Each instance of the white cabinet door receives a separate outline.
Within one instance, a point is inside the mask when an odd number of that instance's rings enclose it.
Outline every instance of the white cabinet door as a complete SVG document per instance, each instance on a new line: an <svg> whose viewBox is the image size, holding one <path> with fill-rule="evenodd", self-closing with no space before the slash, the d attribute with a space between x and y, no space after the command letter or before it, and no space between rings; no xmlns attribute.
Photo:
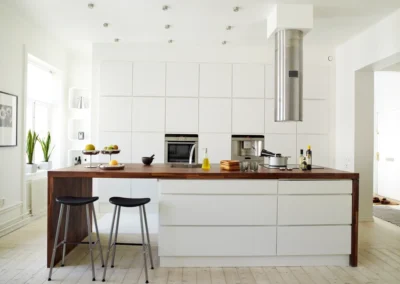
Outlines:
<svg viewBox="0 0 400 284"><path fill-rule="evenodd" d="M165 98L133 98L132 109L132 131L153 132L164 132L165 128Z"/></svg>
<svg viewBox="0 0 400 284"><path fill-rule="evenodd" d="M113 179L115 178L105 179L102 178L98 180L99 199L101 203L102 202L108 203L109 202L109 198L116 196L130 198L130 180L128 179Z"/></svg>
<svg viewBox="0 0 400 284"><path fill-rule="evenodd" d="M322 195L323 194L352 194L352 180L314 180L310 181L304 180L301 181L297 180L279 180L279 195L288 194L297 194L295 195L303 194L307 195L314 194Z"/></svg>
<svg viewBox="0 0 400 284"><path fill-rule="evenodd" d="M131 124L132 102L132 98L101 97L99 107L99 131L110 131L131 132Z"/></svg>
<svg viewBox="0 0 400 284"><path fill-rule="evenodd" d="M199 135L199 149L207 148L208 152L208 156L211 163L218 163L222 160L227 160L231 159L231 134L203 134L205 133ZM198 162L202 163L203 152L199 152L199 157Z"/></svg>
<svg viewBox="0 0 400 284"><path fill-rule="evenodd" d="M100 78L100 96L132 96L132 70L133 64L132 62L118 61L105 61L101 63Z"/></svg>
<svg viewBox="0 0 400 284"><path fill-rule="evenodd" d="M97 145L97 149L101 150L106 146L113 145L117 145L121 151L118 155L113 155L112 158L116 160L120 163L131 163L131 142L132 132L105 132L101 131L99 134L99 145ZM109 155L99 155L99 161L103 163L108 163L110 159Z"/></svg>
<svg viewBox="0 0 400 284"><path fill-rule="evenodd" d="M309 65L305 65L303 75L303 97L306 99L325 99L329 97L330 87L331 74L330 67L328 66Z"/></svg>
<svg viewBox="0 0 400 284"><path fill-rule="evenodd" d="M166 132L173 133L198 133L198 99L192 98L166 98Z"/></svg>
<svg viewBox="0 0 400 284"><path fill-rule="evenodd" d="M165 79L166 75L165 70L165 63L155 62L135 62L133 65L133 96L165 96Z"/></svg>
<svg viewBox="0 0 400 284"><path fill-rule="evenodd" d="M297 122L297 132L300 134L325 134L329 132L329 111L328 102L324 100L303 100L303 122Z"/></svg>
<svg viewBox="0 0 400 284"><path fill-rule="evenodd" d="M254 227L250 226L242 227L187 227L161 226L159 234L159 256L216 256L220 257L227 256L263 256L276 255L276 227Z"/></svg>
<svg viewBox="0 0 400 284"><path fill-rule="evenodd" d="M232 132L238 134L264 134L264 99L233 99L232 128Z"/></svg>
<svg viewBox="0 0 400 284"><path fill-rule="evenodd" d="M149 198L151 199L150 203L158 203L158 188L157 183L158 183L157 179L132 179L131 182L131 198Z"/></svg>
<svg viewBox="0 0 400 284"><path fill-rule="evenodd" d="M275 96L275 76L274 65L270 64L272 65L265 65L265 97L268 98L274 98Z"/></svg>
<svg viewBox="0 0 400 284"><path fill-rule="evenodd" d="M199 64L195 63L167 63L166 86L166 95L176 97L198 97L199 83Z"/></svg>
<svg viewBox="0 0 400 284"><path fill-rule="evenodd" d="M351 226L295 226L293 227L278 227L277 242L277 255L289 255L293 256L298 255L343 255L350 254L351 250Z"/></svg>
<svg viewBox="0 0 400 284"><path fill-rule="evenodd" d="M281 133L296 134L296 122L275 122L274 110L275 108L275 103L274 99L266 99L265 102L265 133Z"/></svg>
<svg viewBox="0 0 400 284"><path fill-rule="evenodd" d="M155 156L153 163L164 163L164 133L141 133L134 132L132 135L132 163L142 163L142 157L148 157L154 154Z"/></svg>
<svg viewBox="0 0 400 284"><path fill-rule="evenodd" d="M329 139L329 135L309 135L297 134L297 149L298 147L297 153L299 153L300 149L304 149L304 154L309 144L312 150L312 164L321 166L330 167L330 156Z"/></svg>
<svg viewBox="0 0 400 284"><path fill-rule="evenodd" d="M232 111L231 103L231 99L204 98L199 99L200 104L199 109L199 128L200 132L217 133L231 133L231 109Z"/></svg>
<svg viewBox="0 0 400 284"><path fill-rule="evenodd" d="M232 64L200 64L200 97L232 97Z"/></svg>
<svg viewBox="0 0 400 284"><path fill-rule="evenodd" d="M281 154L284 156L290 156L288 163L291 164L298 164L298 159L299 154L296 150L296 134L265 134L264 148L272 152Z"/></svg>
<svg viewBox="0 0 400 284"><path fill-rule="evenodd" d="M264 85L265 76L264 69L264 64L233 64L233 97L238 98L264 98L264 92L265 94Z"/></svg>

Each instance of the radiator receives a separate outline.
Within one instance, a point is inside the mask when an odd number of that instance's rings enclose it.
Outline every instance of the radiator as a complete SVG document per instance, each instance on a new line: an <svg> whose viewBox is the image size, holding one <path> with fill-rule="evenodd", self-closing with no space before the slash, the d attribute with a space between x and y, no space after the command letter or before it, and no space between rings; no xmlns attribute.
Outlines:
<svg viewBox="0 0 400 284"><path fill-rule="evenodd" d="M28 183L30 190L28 190L30 198L30 204L31 214L35 216L43 214L47 211L47 177L41 177L39 178L30 180ZM30 187L29 185L30 182Z"/></svg>

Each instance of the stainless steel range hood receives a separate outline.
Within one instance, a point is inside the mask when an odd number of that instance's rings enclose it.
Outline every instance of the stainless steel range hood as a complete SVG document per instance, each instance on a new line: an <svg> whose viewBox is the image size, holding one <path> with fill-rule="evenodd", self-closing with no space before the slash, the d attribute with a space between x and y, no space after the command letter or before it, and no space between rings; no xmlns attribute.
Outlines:
<svg viewBox="0 0 400 284"><path fill-rule="evenodd" d="M275 37L275 122L299 121L303 121L303 32L299 30L294 30L289 29L276 32Z"/></svg>

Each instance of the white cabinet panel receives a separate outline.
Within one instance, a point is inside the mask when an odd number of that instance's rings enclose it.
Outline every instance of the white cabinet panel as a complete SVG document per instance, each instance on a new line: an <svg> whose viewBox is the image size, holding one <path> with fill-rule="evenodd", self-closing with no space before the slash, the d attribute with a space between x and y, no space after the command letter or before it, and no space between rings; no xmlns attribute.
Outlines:
<svg viewBox="0 0 400 284"><path fill-rule="evenodd" d="M232 97L232 64L200 64L200 97Z"/></svg>
<svg viewBox="0 0 400 284"><path fill-rule="evenodd" d="M151 202L149 203L158 203L158 184L157 186L158 181L155 179L132 179L131 182L131 198L150 198Z"/></svg>
<svg viewBox="0 0 400 284"><path fill-rule="evenodd" d="M312 195L294 196L296 195L278 196L278 225L319 225L330 224L334 225L343 224L351 224L352 203L352 199L351 195L326 195L322 196Z"/></svg>
<svg viewBox="0 0 400 284"><path fill-rule="evenodd" d="M264 99L233 99L232 128L232 132L238 134L264 134Z"/></svg>
<svg viewBox="0 0 400 284"><path fill-rule="evenodd" d="M198 97L199 83L199 64L195 63L167 63L166 86L166 96L183 97Z"/></svg>
<svg viewBox="0 0 400 284"><path fill-rule="evenodd" d="M116 196L130 198L130 180L128 179L106 179L100 178L102 179L98 179L98 188L99 200L102 202L109 202L109 198Z"/></svg>
<svg viewBox="0 0 400 284"><path fill-rule="evenodd" d="M222 99L210 98L208 99L200 99L199 114L199 128L200 132L223 133L231 133L231 99Z"/></svg>
<svg viewBox="0 0 400 284"><path fill-rule="evenodd" d="M190 98L167 98L166 103L166 131L171 133L176 132L190 132L194 133L198 132L198 99Z"/></svg>
<svg viewBox="0 0 400 284"><path fill-rule="evenodd" d="M284 156L290 156L288 163L291 164L297 164L299 155L296 150L296 134L265 134L264 148L272 152L276 153L280 153Z"/></svg>
<svg viewBox="0 0 400 284"><path fill-rule="evenodd" d="M265 65L265 97L268 98L274 98L275 96L275 76L274 65L270 64L272 65Z"/></svg>
<svg viewBox="0 0 400 284"><path fill-rule="evenodd" d="M201 150L207 147L208 155L209 159L211 163L218 163L222 160L227 160L231 159L231 134L220 134L214 133L216 134L199 134L199 149ZM199 154L198 162L201 163L203 158L204 151L200 151Z"/></svg>
<svg viewBox="0 0 400 284"><path fill-rule="evenodd" d="M147 157L155 154L153 163L164 163L164 133L132 133L132 163L142 163L142 157Z"/></svg>
<svg viewBox="0 0 400 284"><path fill-rule="evenodd" d="M264 85L265 75L264 68L264 64L233 64L233 97L240 98L264 98L264 92L265 94Z"/></svg>
<svg viewBox="0 0 400 284"><path fill-rule="evenodd" d="M350 254L351 250L351 226L296 226L294 227L278 227L277 241L277 255L326 255L330 254L335 255L346 254Z"/></svg>
<svg viewBox="0 0 400 284"><path fill-rule="evenodd" d="M115 97L111 98L101 97L99 107L99 131L110 131L131 132L131 124L132 102L132 98L117 98Z"/></svg>
<svg viewBox="0 0 400 284"><path fill-rule="evenodd" d="M341 194L352 194L352 180L314 180L310 181L288 180L279 180L279 194Z"/></svg>
<svg viewBox="0 0 400 284"><path fill-rule="evenodd" d="M160 197L160 225L219 225L276 225L277 200L277 196L267 195L258 196L254 195L177 195L171 194L167 195L163 194Z"/></svg>
<svg viewBox="0 0 400 284"><path fill-rule="evenodd" d="M275 122L274 109L275 109L274 100L275 99L266 99L265 102L265 133L283 133L296 134L296 122Z"/></svg>
<svg viewBox="0 0 400 284"><path fill-rule="evenodd" d="M166 75L165 70L165 63L155 62L135 62L133 66L133 96L165 96L165 79Z"/></svg>
<svg viewBox="0 0 400 284"><path fill-rule="evenodd" d="M165 194L186 194L184 195L197 194L218 195L243 194L243 190L245 187L245 194L250 195L254 194L259 195L277 195L278 180L160 180L159 187L160 185L160 193Z"/></svg>
<svg viewBox="0 0 400 284"><path fill-rule="evenodd" d="M300 134L324 134L329 132L329 113L328 102L324 100L303 100L303 122L297 122L297 132Z"/></svg>
<svg viewBox="0 0 400 284"><path fill-rule="evenodd" d="M142 131L144 132L149 131L160 132L164 132L165 128L165 98L133 98L132 109L132 131Z"/></svg>
<svg viewBox="0 0 400 284"><path fill-rule="evenodd" d="M100 78L100 96L132 96L132 86L133 82L132 75L133 62L115 61L105 61L101 63Z"/></svg>
<svg viewBox="0 0 400 284"><path fill-rule="evenodd" d="M297 142L298 154L301 148L303 149L305 154L308 145L310 145L312 150L312 164L317 165L328 167L330 166L329 153L330 153L329 146L329 139L328 135L306 135L299 134L297 137Z"/></svg>
<svg viewBox="0 0 400 284"><path fill-rule="evenodd" d="M309 65L305 65L303 75L303 97L306 99L325 99L329 97L330 87L330 67L328 66Z"/></svg>
<svg viewBox="0 0 400 284"><path fill-rule="evenodd" d="M117 145L121 151L118 155L113 155L112 158L116 160L120 163L131 163L131 140L132 134L129 132L99 132L99 145L97 145L97 149L101 150L106 146L113 145ZM103 163L108 163L110 159L109 155L105 155L99 154L99 161Z"/></svg>
<svg viewBox="0 0 400 284"><path fill-rule="evenodd" d="M276 255L276 227L175 227L169 226L167 227L161 226L159 234L159 256L261 256Z"/></svg>

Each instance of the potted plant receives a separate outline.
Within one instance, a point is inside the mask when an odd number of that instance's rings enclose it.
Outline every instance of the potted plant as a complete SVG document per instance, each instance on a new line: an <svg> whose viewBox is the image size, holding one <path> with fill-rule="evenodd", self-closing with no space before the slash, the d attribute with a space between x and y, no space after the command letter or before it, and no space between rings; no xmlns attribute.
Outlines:
<svg viewBox="0 0 400 284"><path fill-rule="evenodd" d="M49 131L47 135L45 138L45 139L38 138L39 143L40 143L42 149L44 161L40 163L39 168L42 169L48 170L52 169L52 162L50 161L49 160L55 146L52 147L50 151L51 143L51 135Z"/></svg>
<svg viewBox="0 0 400 284"><path fill-rule="evenodd" d="M35 145L38 139L38 136L34 130L33 134L30 129L28 132L26 146L26 152L28 160L28 162L26 166L26 172L29 173L35 173L37 170L37 164L35 164L33 163L33 159L35 147Z"/></svg>

